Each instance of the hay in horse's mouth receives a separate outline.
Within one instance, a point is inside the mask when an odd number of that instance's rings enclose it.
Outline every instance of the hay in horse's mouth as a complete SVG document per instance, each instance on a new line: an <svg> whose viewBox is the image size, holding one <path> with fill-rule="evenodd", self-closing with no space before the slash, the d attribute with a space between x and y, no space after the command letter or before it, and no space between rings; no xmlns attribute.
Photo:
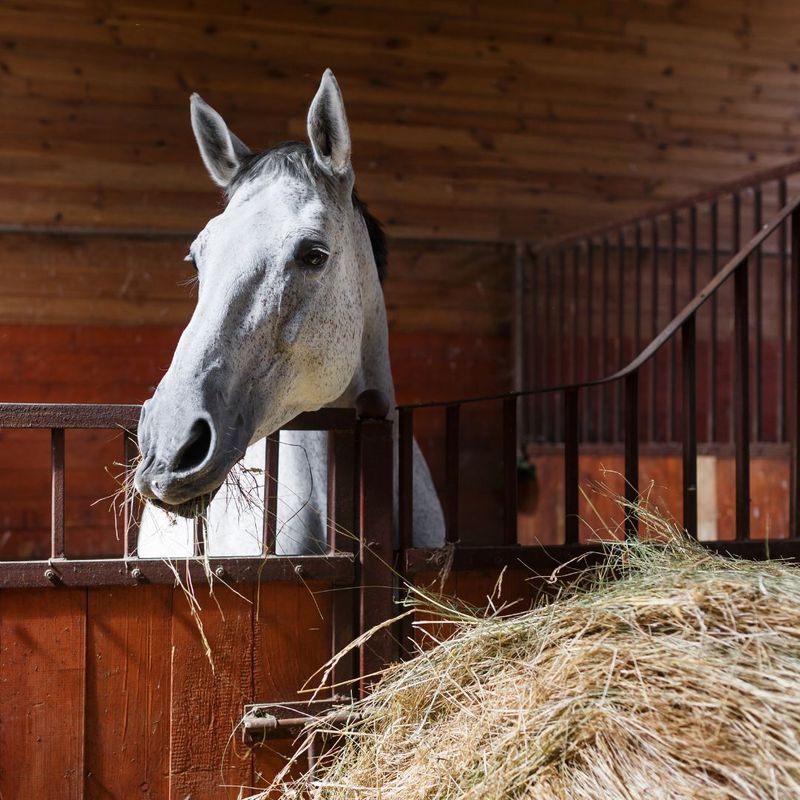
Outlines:
<svg viewBox="0 0 800 800"><path fill-rule="evenodd" d="M158 508L181 517L192 519L203 517L217 491L213 491L196 497L179 504L170 504L156 498L149 498L147 502Z"/></svg>

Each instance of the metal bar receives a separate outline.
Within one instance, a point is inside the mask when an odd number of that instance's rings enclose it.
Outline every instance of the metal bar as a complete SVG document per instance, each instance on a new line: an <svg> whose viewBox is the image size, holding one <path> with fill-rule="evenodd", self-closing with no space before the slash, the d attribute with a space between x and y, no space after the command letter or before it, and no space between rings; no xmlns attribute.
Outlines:
<svg viewBox="0 0 800 800"><path fill-rule="evenodd" d="M175 576L171 566L160 559L117 558L113 559L68 559L56 562L34 561L0 562L0 588L42 587L58 585L70 587L113 586L133 586L137 584L174 584ZM281 557L279 556L238 558L209 558L208 565L214 575L232 583L243 582L283 582L301 584L305 581L323 580L337 586L350 586L353 581L354 570L353 557L347 554ZM193 583L205 582L207 578L204 564L189 559L181 563L180 570L188 573Z"/></svg>
<svg viewBox="0 0 800 800"><path fill-rule="evenodd" d="M46 404L0 403L0 428L65 428L95 429L112 428L131 429L137 427L141 407L136 405L91 404ZM314 412L301 414L282 427L287 430L331 430L352 428L355 423L355 413L352 409L336 408L324 408Z"/></svg>
<svg viewBox="0 0 800 800"><path fill-rule="evenodd" d="M637 370L628 374L625 378L625 424L624 447L625 498L627 504L625 518L625 538L635 538L638 534L638 517L635 511L635 505L638 501L639 463L639 374Z"/></svg>
<svg viewBox="0 0 800 800"><path fill-rule="evenodd" d="M551 259L549 255L544 256L544 279L545 283L544 294L545 307L544 312L544 334L540 345L543 350L545 385L552 384L553 346L554 346L551 315L552 296L551 273ZM555 410L550 398L546 396L543 400L543 440L550 442L555 440L554 422Z"/></svg>
<svg viewBox="0 0 800 800"><path fill-rule="evenodd" d="M635 230L635 291L634 320L635 324L634 337L634 356L639 353L641 345L641 321L642 305L641 301L642 291L642 265L643 255L641 226L637 224Z"/></svg>
<svg viewBox="0 0 800 800"><path fill-rule="evenodd" d="M460 406L456 404L446 406L445 437L445 467L446 489L445 501L446 531L447 542L454 543L459 540L459 499L460 457Z"/></svg>
<svg viewBox="0 0 800 800"><path fill-rule="evenodd" d="M697 290L697 209L696 205L691 205L689 212L689 265L690 297L694 297Z"/></svg>
<svg viewBox="0 0 800 800"><path fill-rule="evenodd" d="M266 439L264 496L264 523L263 527L264 535L263 547L266 553L270 554L274 553L277 536L277 517L279 467L280 433L276 432Z"/></svg>
<svg viewBox="0 0 800 800"><path fill-rule="evenodd" d="M400 549L404 550L413 546L413 410L408 408L400 408L399 413L399 477L398 481L399 489L399 537Z"/></svg>
<svg viewBox="0 0 800 800"><path fill-rule="evenodd" d="M669 441L676 441L676 431L677 403L675 402L677 377L677 349L675 339L670 342L670 348L668 368L668 430L667 437ZM677 212L673 212L670 216L670 318L674 318L677 313L677 285L678 281L677 258L677 229L678 225Z"/></svg>
<svg viewBox="0 0 800 800"><path fill-rule="evenodd" d="M463 546L456 551L450 564L454 572L485 570L494 570L507 566L515 569L526 568L531 576L528 580L532 585L537 578L544 589L551 580L554 566L571 562L577 558L582 567L588 567L602 562L607 557L595 543L568 545L546 545L507 547L489 546ZM763 560L782 559L800 560L800 538L736 541L727 540L700 543L709 551L742 558ZM436 551L412 549L406 553L406 572L411 575L421 572L429 572L433 565L442 565L446 556ZM570 571L576 576L583 574L583 569Z"/></svg>
<svg viewBox="0 0 800 800"><path fill-rule="evenodd" d="M800 208L796 208L791 214L790 243L791 297L790 316L791 330L790 353L791 377L789 392L790 399L788 412L790 435L790 507L789 536L798 536L800 532Z"/></svg>
<svg viewBox="0 0 800 800"><path fill-rule="evenodd" d="M763 268L762 251L760 246L755 253L754 298L754 323L755 327L754 356L753 417L753 437L756 442L762 441L764 432L763 421L763 277ZM758 232L762 226L762 195L761 188L757 187L754 191L754 232Z"/></svg>
<svg viewBox="0 0 800 800"><path fill-rule="evenodd" d="M360 516L361 520L359 590L359 636L394 617L393 524L394 473L393 462L393 423L389 420L364 419L359 422L360 482ZM363 697L372 682L377 680L377 673L399 656L389 627L374 632L359 648L360 668L360 692Z"/></svg>
<svg viewBox="0 0 800 800"><path fill-rule="evenodd" d="M625 245L624 232L620 229L617 242L618 257L617 330L617 369L621 369L625 363ZM623 425L622 396L622 385L618 382L614 385L613 441L617 442L621 440L621 433Z"/></svg>
<svg viewBox="0 0 800 800"><path fill-rule="evenodd" d="M206 516L200 515L194 518L194 531L193 554L194 558L203 558L206 553L205 517Z"/></svg>
<svg viewBox="0 0 800 800"><path fill-rule="evenodd" d="M606 375L610 370L609 347L609 268L610 250L608 238L604 238L602 245L602 283L601 294L602 312L601 335L601 360L598 375ZM608 387L604 386L598 389L598 421L597 425L598 437L600 441L608 441L610 438L608 434L609 429L608 420Z"/></svg>
<svg viewBox="0 0 800 800"><path fill-rule="evenodd" d="M531 287L529 303L531 318L530 328L532 332L527 358L530 362L532 371L531 382L527 385L538 386L543 385L543 371L542 367L544 355L541 345L542 341L541 332L543 316L539 313L538 302L542 294L539 290L540 274L540 255L533 254L531 261ZM542 397L536 396L527 399L531 407L531 420L533 439L538 442L543 440L542 417Z"/></svg>
<svg viewBox="0 0 800 800"><path fill-rule="evenodd" d="M332 555L337 552L353 555L357 548L357 527L354 519L357 510L356 495L358 488L355 478L355 431L333 431L328 433L328 483L329 551ZM340 591L331 594L331 653L340 653L355 638L356 607L354 591ZM354 651L334 664L331 679L332 685L341 685L357 676L357 653Z"/></svg>
<svg viewBox="0 0 800 800"><path fill-rule="evenodd" d="M513 391L518 391L525 387L530 386L526 379L525 360L525 338L526 328L524 311L526 254L527 247L522 241L516 241L515 249L513 291L514 313L512 320L512 332L514 361L513 366ZM521 421L522 429L526 435L530 433L530 426L529 401L524 401L520 406Z"/></svg>
<svg viewBox="0 0 800 800"><path fill-rule="evenodd" d="M654 340L658 334L658 295L659 279L658 264L659 258L658 223L655 217L651 223L651 335ZM649 400L650 412L648 418L648 441L653 442L657 440L657 421L658 417L657 394L658 386L657 375L658 371L655 359L649 366L650 374L650 395Z"/></svg>
<svg viewBox="0 0 800 800"><path fill-rule="evenodd" d="M54 428L51 432L51 557L58 559L65 557L65 433L63 428Z"/></svg>
<svg viewBox="0 0 800 800"><path fill-rule="evenodd" d="M571 326L570 347L570 362L571 366L570 379L573 383L578 383L578 356L579 324L578 305L580 297L579 292L579 272L580 248L576 245L573 249L573 266L571 300Z"/></svg>
<svg viewBox="0 0 800 800"><path fill-rule="evenodd" d="M718 361L718 299L715 291L710 300L709 369L709 404L708 437L710 442L717 442L719 438L717 411L717 383ZM710 205L710 280L716 276L718 268L718 207L716 201Z"/></svg>
<svg viewBox="0 0 800 800"><path fill-rule="evenodd" d="M734 309L734 387L733 385L735 463L736 471L736 539L741 540L749 538L750 499L749 494L749 465L750 424L749 401L749 292L748 264L745 260L737 270L734 277L735 304Z"/></svg>
<svg viewBox="0 0 800 800"><path fill-rule="evenodd" d="M594 377L593 370L593 347L592 338L593 316L593 299L594 295L593 284L593 255L592 242L589 238L587 242L587 282L586 342L585 363L585 372L584 381L589 381ZM587 441L593 441L591 425L592 414L591 409L593 393L587 391L583 409L583 433L582 438Z"/></svg>
<svg viewBox="0 0 800 800"><path fill-rule="evenodd" d="M741 245L741 196L737 191L732 194L731 206L732 222L732 248L734 253L739 252ZM734 407L729 415L729 441L735 443L737 438L736 425L736 410L734 401ZM732 366L731 373L734 377L734 383L733 390L735 395L736 393L737 350L736 343L736 334L734 331L734 342L731 351ZM749 338L749 329L745 333ZM738 301L734 297L734 305ZM734 288L734 295L736 295L736 288Z"/></svg>
<svg viewBox="0 0 800 800"><path fill-rule="evenodd" d="M136 555L138 548L139 516L140 505L138 495L133 486L133 472L138 454L138 447L135 434L128 430L123 430L123 457L124 509L123 519L124 531L124 554L126 558Z"/></svg>
<svg viewBox="0 0 800 800"><path fill-rule="evenodd" d="M509 397L503 400L503 461L504 483L504 530L503 543L507 545L515 544L517 540L517 508L518 504L517 491L517 462L518 458L517 445L517 432L516 397Z"/></svg>
<svg viewBox="0 0 800 800"><path fill-rule="evenodd" d="M566 265L565 250L560 250L559 255L558 300L558 316L559 320L557 341L561 344L558 349L556 360L558 382L563 384L567 379L567 371L564 362L564 349L563 344L567 339L566 326L565 295L566 291L565 282ZM564 422L560 405L555 403L555 440L560 442L563 438Z"/></svg>
<svg viewBox="0 0 800 800"><path fill-rule="evenodd" d="M578 389L567 389L564 393L564 409L565 425L564 448L564 487L565 495L564 502L565 516L564 520L565 544L576 544L579 540L579 442L578 415Z"/></svg>
<svg viewBox="0 0 800 800"><path fill-rule="evenodd" d="M683 445L683 525L689 536L697 539L697 437L696 414L696 323L694 315L683 324L682 331L683 395L682 433Z"/></svg>
<svg viewBox="0 0 800 800"><path fill-rule="evenodd" d="M777 297L778 301L779 382L777 420L778 433L777 438L779 442L788 441L787 407L788 371L788 349L787 345L789 333L787 326L787 305L790 295L787 291L787 260L786 256L787 246L787 226L784 221L779 227L779 272ZM786 205L787 197L787 187L785 179L781 179L778 184L778 204L781 209Z"/></svg>

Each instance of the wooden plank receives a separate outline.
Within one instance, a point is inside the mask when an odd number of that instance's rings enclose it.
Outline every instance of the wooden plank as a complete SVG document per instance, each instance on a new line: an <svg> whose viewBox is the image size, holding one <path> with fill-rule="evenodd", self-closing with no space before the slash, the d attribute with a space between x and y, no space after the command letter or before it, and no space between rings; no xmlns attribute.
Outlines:
<svg viewBox="0 0 800 800"><path fill-rule="evenodd" d="M0 593L0 757L0 795L6 798L80 798L84 796L84 722L86 619L86 592L82 590L49 590L5 590Z"/></svg>
<svg viewBox="0 0 800 800"><path fill-rule="evenodd" d="M240 597L217 582L212 599L200 585L195 592L202 609L199 613L214 665L212 669L197 625L190 612L188 602L181 589L174 589L172 621L169 796L173 800L239 797L239 786L252 786L252 761L235 732L246 702L251 702L253 694L253 590L245 586L237 586Z"/></svg>
<svg viewBox="0 0 800 800"><path fill-rule="evenodd" d="M171 587L142 586L138 587L88 590L86 689L86 797L106 798L141 797L168 797L170 756L171 636L171 610L173 595Z"/></svg>
<svg viewBox="0 0 800 800"><path fill-rule="evenodd" d="M306 685L316 687L320 679L312 680L312 675L326 663L331 655L331 595L326 585L318 582L309 582L307 586L294 586L276 583L261 585L258 594L259 607L254 626L254 656L253 671L254 685L253 702L277 702L302 699L308 695L298 695L298 691ZM295 751L292 740L272 740L254 748L254 785L264 788L284 765L289 755ZM320 697L331 696L329 691L320 693ZM346 691L346 686L337 691Z"/></svg>

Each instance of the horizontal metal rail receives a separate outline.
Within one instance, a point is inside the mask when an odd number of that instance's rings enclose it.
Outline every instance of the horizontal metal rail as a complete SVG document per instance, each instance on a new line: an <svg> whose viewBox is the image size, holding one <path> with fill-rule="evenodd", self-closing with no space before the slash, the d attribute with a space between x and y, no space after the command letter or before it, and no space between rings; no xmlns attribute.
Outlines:
<svg viewBox="0 0 800 800"><path fill-rule="evenodd" d="M150 584L175 584L177 572L182 579L189 577L193 583L205 582L210 574L211 579L226 583L257 583L278 582L301 583L311 580L325 580L336 586L347 586L353 584L355 568L353 554L336 553L316 556L285 556L209 558L205 560L183 557L158 559L120 558L98 559L78 559L58 558L36 561L0 561L0 588L127 586Z"/></svg>

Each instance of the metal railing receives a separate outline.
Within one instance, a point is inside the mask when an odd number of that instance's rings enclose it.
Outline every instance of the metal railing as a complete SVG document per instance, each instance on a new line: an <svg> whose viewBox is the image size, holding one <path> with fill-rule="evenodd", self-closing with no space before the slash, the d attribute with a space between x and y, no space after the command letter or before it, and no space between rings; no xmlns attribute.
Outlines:
<svg viewBox="0 0 800 800"><path fill-rule="evenodd" d="M756 232L785 205L790 192L800 191L800 160L718 188L652 213L536 246L525 254L520 287L520 338L524 347L521 385L531 387L586 382L621 369L696 294L697 286L714 277L722 264L737 253L748 231ZM788 241L783 227L769 245L754 252L747 288L750 303L749 336L753 350L752 437L755 442L789 443L787 403L790 372L787 347L788 299ZM699 381L697 433L700 442L711 447L734 443L737 410L730 401L736 351L734 321L735 290L715 293L696 329ZM681 411L677 401L682 377L675 342L657 354L640 385L643 405L641 438L644 443L680 444ZM581 438L586 442L622 443L624 424L623 389L618 383L591 391L581 406ZM564 410L547 394L530 398L522 407L522 438L532 445L564 442L565 430Z"/></svg>
<svg viewBox="0 0 800 800"><path fill-rule="evenodd" d="M664 353L675 354L675 375L670 383L676 416L674 431L682 450L683 526L690 536L697 537L698 377L697 354L697 316L732 279L734 294L731 406L734 410L732 431L735 462L735 542L706 542L709 546L749 556L800 554L800 531L798 417L800 410L800 196L779 209L723 266L629 363L606 377L578 381L565 380L551 387L452 401L401 406L399 435L400 539L404 554L403 566L408 574L431 568L439 559L413 548L412 443L415 413L423 409L437 409L445 415L445 474L443 500L447 523L447 540L455 547L454 567L463 569L524 562L535 568L546 568L581 551L579 531L579 457L581 441L593 440L581 414L581 402L592 392L614 390L619 396L618 436L624 451L625 498L633 504L639 493L639 460L641 443L651 440L642 423L651 420L641 394L643 371ZM751 312L748 289L751 263L760 273L774 237L780 241L775 267L783 274L788 266L791 283L784 309L792 330L781 337L781 354L786 367L784 377L786 396L781 401L788 448L790 483L787 495L789 527L786 539L767 542L750 538L750 444L756 431L751 400L751 360L759 371L758 337L751 337ZM517 519L518 403L529 405L532 398L559 410L560 436L564 462L564 541L560 547L517 547ZM502 408L503 432L504 529L493 547L470 547L460 544L459 516L461 476L459 442L460 417L464 406L474 403L494 403ZM623 524L627 537L638 533L637 516L629 509ZM678 366L677 333L680 337L680 370ZM763 398L754 404L756 413L763 407ZM788 265L784 257L786 240L789 244Z"/></svg>

